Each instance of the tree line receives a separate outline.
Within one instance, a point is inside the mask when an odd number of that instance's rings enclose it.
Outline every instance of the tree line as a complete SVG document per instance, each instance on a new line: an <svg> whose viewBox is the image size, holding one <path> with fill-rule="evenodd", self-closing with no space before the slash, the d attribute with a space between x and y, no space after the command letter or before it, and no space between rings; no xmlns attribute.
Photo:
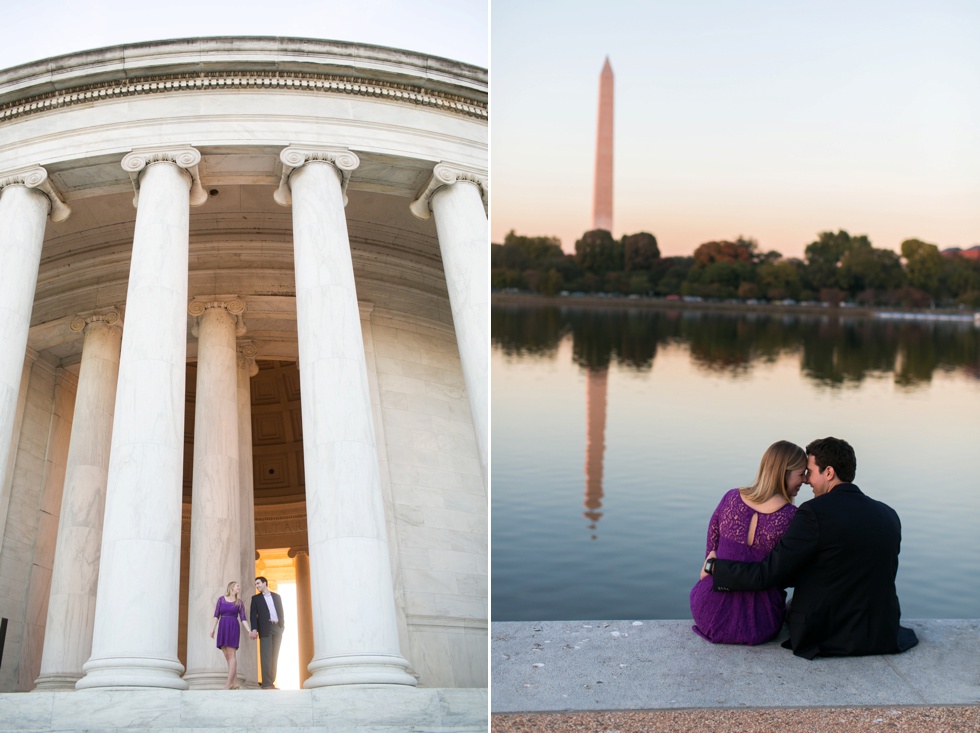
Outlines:
<svg viewBox="0 0 980 733"><path fill-rule="evenodd" d="M845 231L823 232L805 248L804 258L785 258L777 251L762 252L756 240L740 236L732 241L709 241L697 247L691 257L662 257L654 234L642 232L616 239L606 230L588 230L575 243L575 254L565 254L557 237L521 236L510 230L502 244L491 244L491 287L496 290L515 290L552 295L566 292L664 297L689 297L716 300L742 300L840 303L846 301L862 305L907 307L958 306L980 308L980 260L965 256L959 251L941 253L937 246L914 238L903 241L899 252L873 247L866 235L852 236Z"/></svg>

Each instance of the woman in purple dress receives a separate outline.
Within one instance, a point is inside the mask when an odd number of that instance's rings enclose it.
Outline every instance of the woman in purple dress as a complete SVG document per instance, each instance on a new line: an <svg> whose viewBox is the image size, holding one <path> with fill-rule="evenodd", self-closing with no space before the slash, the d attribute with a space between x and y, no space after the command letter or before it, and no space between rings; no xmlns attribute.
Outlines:
<svg viewBox="0 0 980 733"><path fill-rule="evenodd" d="M240 599L241 585L236 581L230 581L227 586L225 595L218 598L214 614L214 621L210 634L213 639L217 630L216 646L222 650L228 665L228 675L224 689L240 689L237 680L237 658L236 653L240 643L240 631L239 624L244 625L247 633L251 632L245 613L244 602Z"/></svg>
<svg viewBox="0 0 980 733"><path fill-rule="evenodd" d="M763 456L755 483L748 487L733 489L725 494L712 516L708 528L706 557L752 562L764 559L778 543L796 511L792 503L803 482L807 459L804 449L788 441L778 441L768 448ZM779 588L756 591L717 592L713 590L713 579L702 571L701 578L689 594L695 632L710 642L755 645L771 640L781 630L786 610L786 591Z"/></svg>

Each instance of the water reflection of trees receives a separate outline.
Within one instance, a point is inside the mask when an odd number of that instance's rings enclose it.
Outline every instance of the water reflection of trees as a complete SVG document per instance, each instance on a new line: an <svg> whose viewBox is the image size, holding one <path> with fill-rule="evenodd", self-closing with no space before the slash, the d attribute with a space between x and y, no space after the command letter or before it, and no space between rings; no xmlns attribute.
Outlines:
<svg viewBox="0 0 980 733"><path fill-rule="evenodd" d="M564 331L561 311L559 308L493 307L491 311L491 342L509 356L534 355L551 356L555 353Z"/></svg>
<svg viewBox="0 0 980 733"><path fill-rule="evenodd" d="M607 310L579 310L564 312L573 340L573 360L581 366L590 369L604 369L613 362L639 370L649 370L652 366L658 344L662 339L658 329L658 313L644 312L629 313Z"/></svg>
<svg viewBox="0 0 980 733"><path fill-rule="evenodd" d="M659 347L675 343L688 348L694 367L718 373L745 374L759 364L772 362L784 355L798 354L804 376L833 388L858 383L870 376L892 375L897 385L910 388L930 381L936 371L961 371L975 378L980 377L980 331L968 324L919 321L892 321L831 316L740 314L695 311L494 307L491 316L492 343L508 354L554 356L562 337L571 334L574 362L586 369L604 369L613 364L643 372L652 368Z"/></svg>

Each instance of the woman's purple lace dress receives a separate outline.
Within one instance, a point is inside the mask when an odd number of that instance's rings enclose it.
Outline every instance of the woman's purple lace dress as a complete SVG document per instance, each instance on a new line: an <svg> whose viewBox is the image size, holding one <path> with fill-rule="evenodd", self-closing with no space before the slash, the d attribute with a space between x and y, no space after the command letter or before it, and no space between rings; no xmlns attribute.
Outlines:
<svg viewBox="0 0 980 733"><path fill-rule="evenodd" d="M771 588L764 591L743 591L717 592L713 590L712 579L710 575L696 583L690 594L691 611L695 622L694 631L710 642L753 645L764 643L777 635L783 623L786 608L785 603L786 594L783 589ZM737 488L725 494L711 518L707 538L707 552L714 550L718 558L742 561L759 561L765 558L778 543L796 512L796 507L789 503L772 514L758 513L743 501ZM758 517L752 546L747 544L751 520L756 513Z"/></svg>
<svg viewBox="0 0 980 733"><path fill-rule="evenodd" d="M240 642L240 621L246 621L243 601L229 602L222 596L217 599L214 617L219 619L216 637L216 646L220 648L225 646L239 648Z"/></svg>

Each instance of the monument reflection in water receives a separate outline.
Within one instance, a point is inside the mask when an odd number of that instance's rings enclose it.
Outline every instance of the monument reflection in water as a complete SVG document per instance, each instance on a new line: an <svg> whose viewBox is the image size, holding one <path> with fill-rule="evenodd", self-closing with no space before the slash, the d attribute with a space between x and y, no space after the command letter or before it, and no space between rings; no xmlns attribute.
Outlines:
<svg viewBox="0 0 980 733"><path fill-rule="evenodd" d="M903 544L898 581L904 617L976 618L980 591L963 580L980 560L974 536L980 520L980 493L973 458L980 435L980 331L970 324L888 321L834 314L812 316L711 313L702 311L531 308L495 307L492 311L492 618L498 620L689 618L687 596L703 557L707 521L725 490L753 481L763 450L778 438L804 445L813 438L835 435L851 441L859 456L856 483L867 493L892 505L903 519ZM804 485L797 503L813 496Z"/></svg>

